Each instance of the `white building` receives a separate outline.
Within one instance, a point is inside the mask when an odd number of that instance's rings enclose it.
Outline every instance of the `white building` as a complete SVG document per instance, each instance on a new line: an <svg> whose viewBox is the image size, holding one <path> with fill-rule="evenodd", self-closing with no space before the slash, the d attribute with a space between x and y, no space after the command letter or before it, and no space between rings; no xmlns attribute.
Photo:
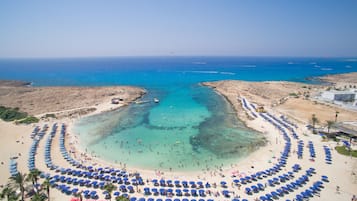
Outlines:
<svg viewBox="0 0 357 201"><path fill-rule="evenodd" d="M354 102L356 99L356 92L352 91L325 91L321 93L321 98L327 101L333 101L350 102Z"/></svg>

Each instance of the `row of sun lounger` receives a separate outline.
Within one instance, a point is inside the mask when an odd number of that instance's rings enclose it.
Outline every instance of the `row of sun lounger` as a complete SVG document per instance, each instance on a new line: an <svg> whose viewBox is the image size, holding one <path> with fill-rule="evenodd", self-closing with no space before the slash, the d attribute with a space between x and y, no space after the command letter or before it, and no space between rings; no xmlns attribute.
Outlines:
<svg viewBox="0 0 357 201"><path fill-rule="evenodd" d="M287 129L292 132L292 134L294 138L295 139L299 139L299 138L296 133L294 129L294 128L280 120L280 119L277 118L273 115L269 113L264 113L279 124L277 125L279 125Z"/></svg>
<svg viewBox="0 0 357 201"><path fill-rule="evenodd" d="M30 171L35 169L35 156L37 152L37 148L40 140L42 139L46 132L48 128L47 124L45 124L42 129L41 131L40 131L34 136L32 145L31 145L29 153L28 166L28 168Z"/></svg>
<svg viewBox="0 0 357 201"><path fill-rule="evenodd" d="M282 121L286 123L295 128L298 128L298 126L287 119L285 116L281 115L280 118Z"/></svg>
<svg viewBox="0 0 357 201"><path fill-rule="evenodd" d="M331 151L329 147L325 145L322 147L324 148L325 156L325 163L328 164L332 164L332 160Z"/></svg>
<svg viewBox="0 0 357 201"><path fill-rule="evenodd" d="M275 194L273 191L270 195L266 193L266 196L262 196L261 195L260 200L269 200L278 199L280 198L278 196L282 197L281 193L285 191L285 192L290 193L285 190L293 189L297 186L302 186L308 181L308 177L313 176L311 175L316 173L314 168L309 168L306 172L306 174L301 177L294 182L292 182L284 187L286 188L281 188L279 192L277 189ZM329 182L327 176L323 175L322 177L321 175L321 181L317 181L313 183L313 185L307 188L300 193L296 195L295 200L300 201L302 201L308 199L312 197L320 191L323 187L323 182ZM316 156L313 144L310 140L308 144L308 145L310 153L310 157L315 158ZM328 163L331 159L331 154L330 149L326 146L324 146L324 148L326 156L326 160ZM299 140L301 141L298 141L298 153L302 158L303 148L303 141ZM277 128L281 130L281 127L280 127L271 121L268 120L270 122L274 124ZM298 139L298 137L294 135L294 139ZM292 130L290 131L295 133L294 129L290 129ZM273 115L267 115L271 117ZM265 117L266 120L268 119ZM288 138L283 138L286 139Z"/></svg>
<svg viewBox="0 0 357 201"><path fill-rule="evenodd" d="M13 176L14 176L18 174L17 163L18 162L14 159L10 159L10 167L9 165L10 175Z"/></svg>
<svg viewBox="0 0 357 201"><path fill-rule="evenodd" d="M304 142L301 140L298 141L297 154L299 159L302 159L303 157L303 152Z"/></svg>
<svg viewBox="0 0 357 201"><path fill-rule="evenodd" d="M65 146L65 139L66 127L62 124L59 138L60 142L60 149L62 156L75 168L67 168L55 166L52 162L51 157L51 150L52 141L57 131L57 125L54 125L50 134L46 142L45 153L46 166L57 173L51 176L48 172L41 175L44 177L49 178L52 185L62 192L68 195L83 194L85 198L98 199L99 195L95 189L103 189L107 181L119 186L117 191L113 193L114 196L123 195L128 196L134 192L134 186L138 185L147 186L139 174L133 175L130 180L129 174L124 171L108 167L104 168L95 168L91 166L85 166L71 157ZM299 172L301 168L299 164L295 164L290 172L283 172L283 169L286 165L291 149L291 140L286 130L290 131L295 139L298 139L297 135L294 130L293 126L288 123L278 119L272 115L265 113L259 115L276 127L284 137L285 143L284 149L281 153L278 162L269 168L239 179L232 178L231 182L235 185L251 185L244 188L248 195L264 192L268 188L276 188L259 198L262 200L271 200L281 198L286 194L302 189L315 172L314 168L307 169L306 173L291 181L295 177L295 173ZM130 200L151 201L167 201L171 200L176 201L196 201L196 196L199 201L210 201L214 199L205 199L213 185L208 182L197 181L163 180L154 180L150 181L156 187L144 187L143 198L130 197ZM296 200L309 198L323 187L322 181L317 181L311 186L306 188L296 195ZM34 159L39 140L44 136L40 137L41 130L36 133L33 138L34 142L30 149L31 169L35 168ZM228 187L226 181L220 182L221 194L224 198L230 198L235 201L247 199L236 198L231 191L224 189ZM167 198L163 200L162 198L150 198L150 196L173 196L173 198ZM309 146L310 154L314 153L314 146L309 141ZM267 180L266 186L259 182L259 180ZM328 178L325 175L321 180L327 182ZM109 193L104 191L103 194L107 199ZM84 188L91 188L95 190L80 190ZM325 149L326 157L329 155ZM249 106L254 108L254 105Z"/></svg>
<svg viewBox="0 0 357 201"><path fill-rule="evenodd" d="M313 143L314 142L310 141L308 143L309 153L310 151L310 156L311 158L315 158L316 156L316 155Z"/></svg>
<svg viewBox="0 0 357 201"><path fill-rule="evenodd" d="M254 110L256 109L254 105L250 103L251 104L248 104L245 98L241 98L241 102L243 107L251 117L258 118L258 116L256 114ZM254 109L249 108L251 107Z"/></svg>
<svg viewBox="0 0 357 201"><path fill-rule="evenodd" d="M34 140L34 138L38 133L41 129L40 128L39 126L36 126L30 136L32 140L33 138Z"/></svg>

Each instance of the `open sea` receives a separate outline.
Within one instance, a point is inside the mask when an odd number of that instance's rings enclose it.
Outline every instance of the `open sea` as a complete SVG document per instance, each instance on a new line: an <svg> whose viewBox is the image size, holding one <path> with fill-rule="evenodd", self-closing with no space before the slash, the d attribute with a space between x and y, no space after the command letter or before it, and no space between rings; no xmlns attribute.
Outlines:
<svg viewBox="0 0 357 201"><path fill-rule="evenodd" d="M107 113L83 118L75 124L74 132L80 137L82 149L99 157L129 167L181 171L197 171L235 162L247 156L260 146L264 145L265 141L261 134L247 128L236 117L232 108L228 102L209 88L198 85L204 81L229 80L263 81L272 80L280 80L313 83L320 82L313 77L329 74L345 73L357 71L357 59L345 58L296 58L232 57L122 57L115 58L34 59L0 59L0 79L5 79L31 81L34 86L95 86L118 85L131 85L145 88L148 92L141 100L150 102L143 104L136 104ZM155 97L159 99L161 103L155 103L151 100Z"/></svg>

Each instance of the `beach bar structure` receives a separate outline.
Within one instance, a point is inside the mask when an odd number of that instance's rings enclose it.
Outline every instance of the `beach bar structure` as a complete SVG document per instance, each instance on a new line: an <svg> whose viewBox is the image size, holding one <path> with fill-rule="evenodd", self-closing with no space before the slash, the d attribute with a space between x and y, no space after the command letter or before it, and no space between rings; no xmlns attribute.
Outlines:
<svg viewBox="0 0 357 201"><path fill-rule="evenodd" d="M112 98L111 101L112 104L119 104L121 100L122 101L124 100L122 98Z"/></svg>
<svg viewBox="0 0 357 201"><path fill-rule="evenodd" d="M264 113L265 111L264 106L259 106L256 108L256 112L260 113Z"/></svg>
<svg viewBox="0 0 357 201"><path fill-rule="evenodd" d="M342 134L352 138L357 139L357 131L355 127L352 127L342 123L338 123L334 125L334 128L339 132L337 133Z"/></svg>

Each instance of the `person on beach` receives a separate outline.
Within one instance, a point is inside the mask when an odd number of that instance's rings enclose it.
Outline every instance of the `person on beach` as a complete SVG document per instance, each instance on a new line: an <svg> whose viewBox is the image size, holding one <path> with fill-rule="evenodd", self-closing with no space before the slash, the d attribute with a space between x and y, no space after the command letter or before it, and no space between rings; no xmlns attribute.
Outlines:
<svg viewBox="0 0 357 201"><path fill-rule="evenodd" d="M357 201L357 199L356 195L353 195L351 199L351 201Z"/></svg>

